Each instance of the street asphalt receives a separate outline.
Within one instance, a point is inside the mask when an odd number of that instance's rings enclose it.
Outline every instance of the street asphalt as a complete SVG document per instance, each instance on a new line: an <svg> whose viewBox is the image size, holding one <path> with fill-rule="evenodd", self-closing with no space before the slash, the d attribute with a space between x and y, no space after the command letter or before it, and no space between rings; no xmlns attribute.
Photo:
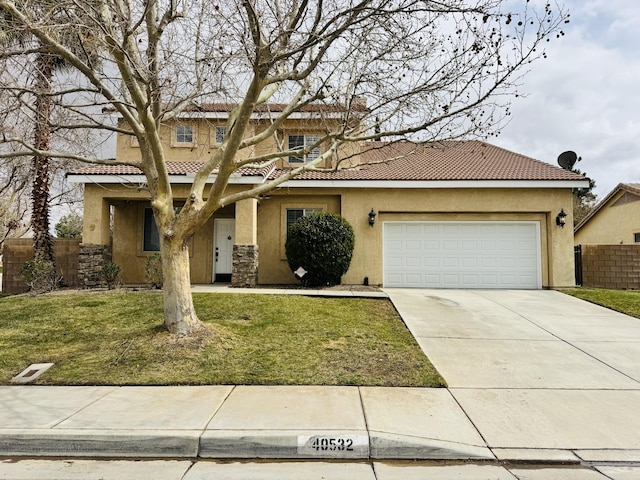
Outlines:
<svg viewBox="0 0 640 480"><path fill-rule="evenodd" d="M553 291L537 290L510 291L386 289L382 292L335 292L331 295L388 296L419 344L449 384L447 389L409 388L299 386L138 386L54 387L27 385L0 387L0 479L206 479L422 479L547 479L624 480L640 478L640 320ZM259 288L250 293L274 293ZM220 291L198 286L193 290Z"/></svg>

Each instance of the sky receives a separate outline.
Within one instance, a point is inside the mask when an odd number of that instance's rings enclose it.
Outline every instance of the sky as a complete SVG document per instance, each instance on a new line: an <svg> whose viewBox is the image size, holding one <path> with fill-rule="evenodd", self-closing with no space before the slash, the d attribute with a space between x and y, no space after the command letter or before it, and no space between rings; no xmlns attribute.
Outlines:
<svg viewBox="0 0 640 480"><path fill-rule="evenodd" d="M640 0L559 0L570 13L570 23L563 28L565 36L548 43L546 50L549 58L536 61L524 80L521 90L527 97L513 99L511 121L491 143L540 160L557 165L557 158L560 153L571 150L583 159L574 166L597 182L594 191L601 200L619 183L640 183Z"/></svg>

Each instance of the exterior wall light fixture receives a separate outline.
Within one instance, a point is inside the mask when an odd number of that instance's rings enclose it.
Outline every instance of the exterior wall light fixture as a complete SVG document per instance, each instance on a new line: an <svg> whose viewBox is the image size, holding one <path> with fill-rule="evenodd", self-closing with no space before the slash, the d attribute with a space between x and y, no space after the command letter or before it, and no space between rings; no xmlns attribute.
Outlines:
<svg viewBox="0 0 640 480"><path fill-rule="evenodd" d="M559 213L556 217L556 224L563 229L566 223L567 212L566 214L562 208Z"/></svg>
<svg viewBox="0 0 640 480"><path fill-rule="evenodd" d="M370 226L373 227L375 223L375 219L377 214L374 210L373 208L372 208L368 215L368 221Z"/></svg>

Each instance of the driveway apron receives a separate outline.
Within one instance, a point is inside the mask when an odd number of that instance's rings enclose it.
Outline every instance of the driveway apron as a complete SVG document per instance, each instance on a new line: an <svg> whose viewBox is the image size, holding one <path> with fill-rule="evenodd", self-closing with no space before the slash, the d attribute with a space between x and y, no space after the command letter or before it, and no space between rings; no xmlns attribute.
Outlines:
<svg viewBox="0 0 640 480"><path fill-rule="evenodd" d="M523 460L537 456L532 449L549 449L585 460L597 453L612 461L640 460L640 416L636 413L640 400L640 319L618 313L555 291L537 290L456 290L384 289L420 346L446 380L450 391L498 458Z"/></svg>

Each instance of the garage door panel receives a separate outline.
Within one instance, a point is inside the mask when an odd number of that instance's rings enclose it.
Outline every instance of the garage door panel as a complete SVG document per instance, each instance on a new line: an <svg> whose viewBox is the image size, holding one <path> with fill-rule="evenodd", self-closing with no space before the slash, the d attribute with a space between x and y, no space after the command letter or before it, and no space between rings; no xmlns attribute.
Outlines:
<svg viewBox="0 0 640 480"><path fill-rule="evenodd" d="M479 259L477 258L472 258L464 257L466 258L461 258L461 266L465 268L477 268L479 263Z"/></svg>
<svg viewBox="0 0 640 480"><path fill-rule="evenodd" d="M418 256L414 257L407 256L406 259L406 267L409 268L416 268L420 270L422 270L423 265L422 264L422 258Z"/></svg>
<svg viewBox="0 0 640 480"><path fill-rule="evenodd" d="M385 247L389 252L394 251L398 251L402 249L403 242L400 240L387 239L385 242Z"/></svg>
<svg viewBox="0 0 640 480"><path fill-rule="evenodd" d="M459 258L455 257L447 257L443 258L443 266L446 267L458 267L459 265Z"/></svg>
<svg viewBox="0 0 640 480"><path fill-rule="evenodd" d="M478 284L479 280L478 275L473 275L467 274L461 276L462 283L462 287L467 288L471 288L476 285Z"/></svg>
<svg viewBox="0 0 640 480"><path fill-rule="evenodd" d="M484 256L480 258L480 266L484 268L484 269L497 268L499 263L499 259L496 257L488 257Z"/></svg>
<svg viewBox="0 0 640 480"><path fill-rule="evenodd" d="M423 266L426 267L436 267L440 266L442 260L438 257L434 257L428 256L427 257L423 257Z"/></svg>
<svg viewBox="0 0 640 480"><path fill-rule="evenodd" d="M422 246L422 242L419 240L407 240L404 246L405 250L410 251L422 251L423 247Z"/></svg>
<svg viewBox="0 0 640 480"><path fill-rule="evenodd" d="M404 233L409 234L407 235L416 234L420 234L422 231L422 227L419 225L407 225L407 226Z"/></svg>
<svg viewBox="0 0 640 480"><path fill-rule="evenodd" d="M383 226L384 238L383 266L385 286L439 288L540 288L541 279L539 224L535 222L385 222Z"/></svg>
<svg viewBox="0 0 640 480"><path fill-rule="evenodd" d="M498 277L496 276L488 276L484 275L480 277L480 288L492 289L499 288L500 284L498 281ZM468 287L471 288L473 287Z"/></svg>
<svg viewBox="0 0 640 480"><path fill-rule="evenodd" d="M477 251L478 247L478 242L475 240L464 240L461 242L461 246L462 250L466 250L474 252Z"/></svg>
<svg viewBox="0 0 640 480"><path fill-rule="evenodd" d="M385 227L386 228L385 233L390 237L394 235L401 238L402 237L404 233L404 229L402 225L400 224L386 224Z"/></svg>
<svg viewBox="0 0 640 480"><path fill-rule="evenodd" d="M423 277L424 284L435 284L440 283L440 275L436 274L424 274Z"/></svg>
<svg viewBox="0 0 640 480"><path fill-rule="evenodd" d="M388 259L388 263L389 267L402 267L403 265L403 261L402 257L390 256Z"/></svg>
<svg viewBox="0 0 640 480"><path fill-rule="evenodd" d="M442 277L442 281L444 285L444 286L448 287L457 288L460 282L457 274L443 274Z"/></svg>

